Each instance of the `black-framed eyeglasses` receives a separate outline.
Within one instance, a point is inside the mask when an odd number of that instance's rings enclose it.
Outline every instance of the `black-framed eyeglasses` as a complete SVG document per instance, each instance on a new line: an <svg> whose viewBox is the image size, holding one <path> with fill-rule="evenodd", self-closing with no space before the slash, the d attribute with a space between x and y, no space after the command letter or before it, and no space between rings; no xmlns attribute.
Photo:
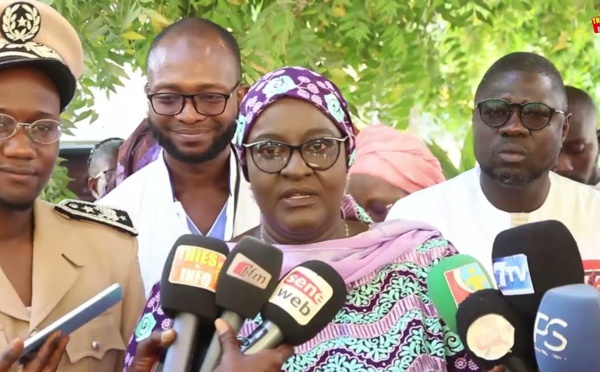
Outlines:
<svg viewBox="0 0 600 372"><path fill-rule="evenodd" d="M26 134L33 142L44 145L54 143L58 141L62 134L62 126L60 122L52 119L41 119L31 123L19 123L16 119L9 115L5 114L0 114L0 140L6 140L11 138L17 134L19 128L23 128Z"/></svg>
<svg viewBox="0 0 600 372"><path fill-rule="evenodd" d="M522 104L514 103L510 103L501 99L489 99L480 102L475 105L478 110L482 121L487 125L494 128L500 127L507 123L512 115L515 109L519 109L519 117L523 126L532 131L540 130L546 127L550 122L555 112L567 116L566 112L552 108L545 104L540 102L529 102Z"/></svg>
<svg viewBox="0 0 600 372"><path fill-rule="evenodd" d="M294 151L297 150L308 167L317 171L324 171L330 168L335 164L339 157L341 145L346 141L348 137L341 138L325 137L309 140L296 146L276 141L263 141L245 144L241 145L250 150L252 159L257 168L265 173L272 174L280 172L288 165Z"/></svg>
<svg viewBox="0 0 600 372"><path fill-rule="evenodd" d="M222 114L225 110L227 103L242 81L238 81L229 93L207 93L190 94L168 93L159 93L147 94L147 97L151 104L153 110L156 114L166 116L172 116L180 114L185 106L186 100L191 100L195 109L199 114L209 116L216 116Z"/></svg>

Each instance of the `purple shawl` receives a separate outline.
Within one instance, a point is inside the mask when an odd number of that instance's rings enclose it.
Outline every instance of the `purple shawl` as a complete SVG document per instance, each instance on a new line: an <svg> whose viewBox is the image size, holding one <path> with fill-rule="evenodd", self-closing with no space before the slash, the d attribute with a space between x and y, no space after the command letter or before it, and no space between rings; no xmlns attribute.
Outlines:
<svg viewBox="0 0 600 372"><path fill-rule="evenodd" d="M276 245L284 254L284 260L281 272L283 276L291 269L301 263L311 260L318 260L328 263L339 273L347 284L354 282L376 272L379 268L395 260L429 239L440 234L436 229L424 223L400 220L391 220L376 225L368 231L350 238L334 240L300 246L288 245ZM230 243L230 248L236 244Z"/></svg>

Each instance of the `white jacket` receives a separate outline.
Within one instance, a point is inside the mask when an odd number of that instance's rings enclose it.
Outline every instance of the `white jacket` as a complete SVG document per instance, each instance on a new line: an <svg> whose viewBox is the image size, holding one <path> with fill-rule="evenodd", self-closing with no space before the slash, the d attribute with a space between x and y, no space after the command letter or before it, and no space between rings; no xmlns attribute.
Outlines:
<svg viewBox="0 0 600 372"><path fill-rule="evenodd" d="M98 201L97 204L108 206L127 211L139 233L138 238L140 267L146 291L149 291L156 282L160 281L165 261L174 243L181 235L191 234L187 220L187 215L180 202L174 200L170 179L162 151L157 159L126 179L111 192ZM239 166L236 154L232 148L230 159L230 187L232 191L228 201L226 212L227 221L225 231L225 237L226 241L260 224L260 211L251 194L250 185L245 180Z"/></svg>

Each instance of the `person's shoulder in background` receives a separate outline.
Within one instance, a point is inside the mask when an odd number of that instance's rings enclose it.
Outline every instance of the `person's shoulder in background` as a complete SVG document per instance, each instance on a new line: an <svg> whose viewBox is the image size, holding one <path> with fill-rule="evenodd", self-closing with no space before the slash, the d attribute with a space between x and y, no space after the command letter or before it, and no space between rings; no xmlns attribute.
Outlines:
<svg viewBox="0 0 600 372"><path fill-rule="evenodd" d="M461 174L449 180L425 189L418 191L399 200L393 205L387 215L386 221L397 219L411 220L415 220L428 223L435 221L435 216L439 214L442 208L451 207L453 203L462 203L461 195L469 192L468 190L473 187L473 183L479 188L476 169L472 169Z"/></svg>
<svg viewBox="0 0 600 372"><path fill-rule="evenodd" d="M553 172L550 172L550 178L553 190L560 198L563 202L571 204L575 211L585 214L593 213L599 217L600 217L600 194L598 189L592 185L588 185L577 182Z"/></svg>
<svg viewBox="0 0 600 372"><path fill-rule="evenodd" d="M129 136L120 148L118 156L118 169L116 185L120 184L126 179L144 167L156 158L160 149L152 133L148 124L148 120L144 119L136 128L133 133Z"/></svg>

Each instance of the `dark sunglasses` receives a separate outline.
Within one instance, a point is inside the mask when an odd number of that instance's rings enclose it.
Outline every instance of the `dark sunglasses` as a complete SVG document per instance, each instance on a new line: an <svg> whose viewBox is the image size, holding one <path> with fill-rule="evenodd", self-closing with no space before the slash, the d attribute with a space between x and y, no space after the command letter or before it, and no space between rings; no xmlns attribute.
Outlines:
<svg viewBox="0 0 600 372"><path fill-rule="evenodd" d="M543 129L549 124L555 113L558 113L567 116L566 112L555 109L541 102L529 102L522 104L512 103L499 99L487 99L476 104L476 108L479 112L482 121L487 125L494 128L500 127L507 123L516 108L519 112L519 117L523 126L532 131L537 131Z"/></svg>

